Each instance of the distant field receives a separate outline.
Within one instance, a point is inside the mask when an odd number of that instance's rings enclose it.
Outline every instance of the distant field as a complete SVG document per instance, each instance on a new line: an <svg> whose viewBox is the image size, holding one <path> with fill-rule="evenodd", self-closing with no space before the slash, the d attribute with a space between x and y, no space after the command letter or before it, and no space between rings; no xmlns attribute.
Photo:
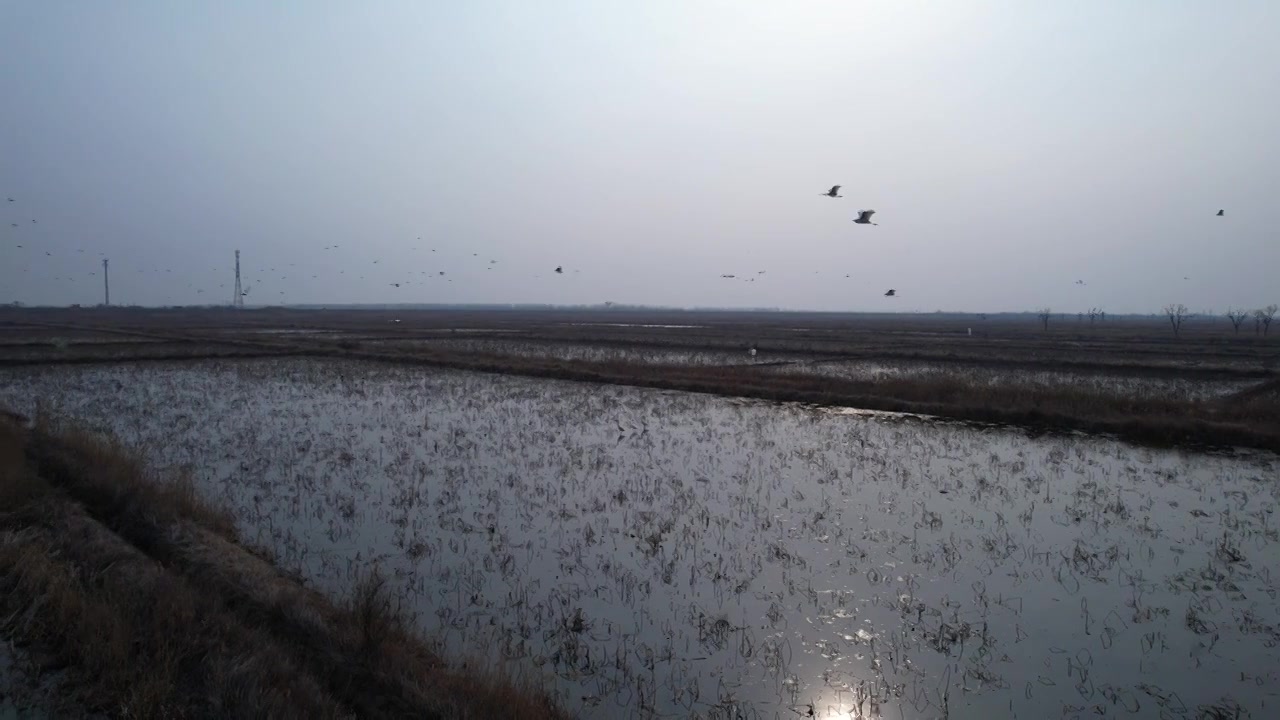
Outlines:
<svg viewBox="0 0 1280 720"><path fill-rule="evenodd" d="M358 358L498 372L912 412L1040 427L1097 431L1157 444L1197 443L1280 448L1280 339L1248 332L1235 333L1225 318L1194 318L1176 338L1163 318L1122 317L1093 321L1054 316L1047 329L1032 315L874 315L811 313L576 310L432 310L24 309L0 308L0 366L301 355Z"/></svg>

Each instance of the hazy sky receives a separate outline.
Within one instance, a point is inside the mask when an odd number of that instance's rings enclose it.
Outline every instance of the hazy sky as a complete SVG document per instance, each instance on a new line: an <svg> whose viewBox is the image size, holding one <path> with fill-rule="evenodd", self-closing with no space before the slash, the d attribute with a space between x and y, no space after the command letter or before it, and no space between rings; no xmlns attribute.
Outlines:
<svg viewBox="0 0 1280 720"><path fill-rule="evenodd" d="M164 304L230 301L232 251L239 247L249 302L599 302L865 310L1063 310L1153 311L1172 301L1198 309L1280 302L1280 237L1269 214L1280 190L1280 2L801 2L550 2L66 2L1 0L0 19L0 302L93 303L101 301L101 256L110 257L113 303ZM850 222L864 207L877 210L875 228ZM844 185L842 200L819 196L835 182Z"/></svg>

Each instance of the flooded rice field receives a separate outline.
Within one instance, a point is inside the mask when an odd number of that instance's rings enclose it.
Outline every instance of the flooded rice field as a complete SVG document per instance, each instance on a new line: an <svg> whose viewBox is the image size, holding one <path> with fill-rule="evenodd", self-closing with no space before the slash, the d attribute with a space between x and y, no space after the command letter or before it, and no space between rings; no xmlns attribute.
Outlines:
<svg viewBox="0 0 1280 720"><path fill-rule="evenodd" d="M546 342L504 339L444 339L384 341L387 345L403 347L409 345L461 352L493 353L518 357L545 358L564 360L611 361L675 365L746 365L760 362L792 359L803 356L778 353L759 353L754 359L745 351L709 350L697 350L674 348L652 348L582 343Z"/></svg>
<svg viewBox="0 0 1280 720"><path fill-rule="evenodd" d="M1258 379L1209 379L1062 371L1041 371L919 361L819 360L784 364L761 369L769 372L813 374L857 380L875 380L895 378L930 379L960 379L969 384L999 386L1015 384L1037 388L1075 388L1088 392L1139 398L1201 400L1221 397L1249 388L1263 381Z"/></svg>
<svg viewBox="0 0 1280 720"><path fill-rule="evenodd" d="M273 360L31 368L0 371L0 403L28 414L41 404L144 447L158 464L188 468L201 484L234 508L247 538L270 548L319 587L339 594L374 565L394 580L404 606L447 649L545 679L563 706L584 717L830 718L1275 717L1280 713L1280 486L1275 455L1207 455L1159 451L1077 436L1044 437L884 414L835 411L671 392L317 360Z"/></svg>

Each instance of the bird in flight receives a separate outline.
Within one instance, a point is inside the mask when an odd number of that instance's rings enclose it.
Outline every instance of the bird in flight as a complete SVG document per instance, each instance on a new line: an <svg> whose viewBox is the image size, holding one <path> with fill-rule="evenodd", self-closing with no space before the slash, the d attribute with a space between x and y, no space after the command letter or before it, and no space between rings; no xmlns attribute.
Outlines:
<svg viewBox="0 0 1280 720"><path fill-rule="evenodd" d="M895 289L888 289L884 294L884 296L889 297L895 297L896 293Z"/></svg>
<svg viewBox="0 0 1280 720"><path fill-rule="evenodd" d="M1075 284L1083 286L1087 284L1082 280L1078 280L1074 282L1076 283Z"/></svg>
<svg viewBox="0 0 1280 720"><path fill-rule="evenodd" d="M1224 209L1221 209L1215 214L1220 217L1225 215L1225 213Z"/></svg>
<svg viewBox="0 0 1280 720"><path fill-rule="evenodd" d="M838 194L839 189L843 186L839 185L834 185L830 190L824 193L821 193L821 195L834 198L842 197L844 196Z"/></svg>
<svg viewBox="0 0 1280 720"><path fill-rule="evenodd" d="M877 223L872 222L870 219L872 215L877 211L874 210L861 210L857 219L853 220L854 223L861 224L866 224L877 225Z"/></svg>
<svg viewBox="0 0 1280 720"><path fill-rule="evenodd" d="M557 266L554 272L558 274L563 274L563 271L562 266Z"/></svg>

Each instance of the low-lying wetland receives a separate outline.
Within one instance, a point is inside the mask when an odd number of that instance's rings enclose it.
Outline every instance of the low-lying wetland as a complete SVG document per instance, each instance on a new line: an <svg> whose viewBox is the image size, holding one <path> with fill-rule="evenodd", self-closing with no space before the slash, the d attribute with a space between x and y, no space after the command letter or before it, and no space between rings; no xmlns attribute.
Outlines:
<svg viewBox="0 0 1280 720"><path fill-rule="evenodd" d="M329 359L265 359L0 369L0 404L24 413L57 412L142 448L155 463L185 472L232 508L239 530L324 591L341 593L373 566L384 572L401 603L447 655L483 655L515 676L546 679L558 704L583 717L1054 717L1065 716L1270 717L1280 702L1280 547L1276 456L1262 452L1199 453L1150 449L1083 435L1028 436L1021 431L706 395Z"/></svg>

